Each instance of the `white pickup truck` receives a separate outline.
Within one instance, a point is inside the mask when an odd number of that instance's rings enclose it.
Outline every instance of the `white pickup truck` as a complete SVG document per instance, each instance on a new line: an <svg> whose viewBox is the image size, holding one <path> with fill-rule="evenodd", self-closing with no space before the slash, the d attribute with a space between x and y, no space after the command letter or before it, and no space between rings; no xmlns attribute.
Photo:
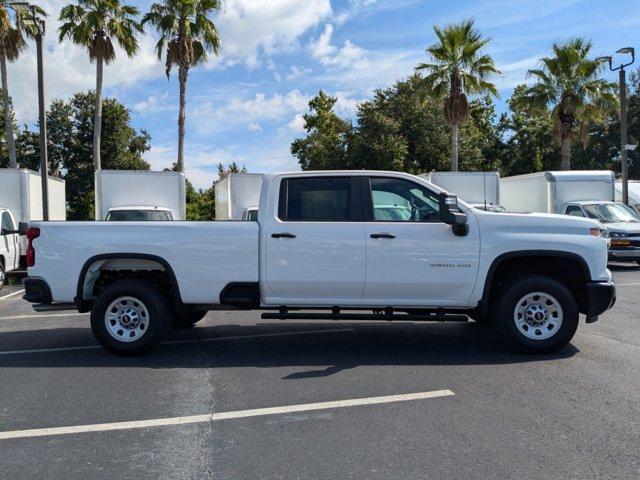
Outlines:
<svg viewBox="0 0 640 480"><path fill-rule="evenodd" d="M264 176L257 222L33 222L28 230L28 277L25 281L25 299L38 304L73 303L80 312L91 311L91 327L98 341L109 351L122 355L144 352L158 343L170 322L193 324L208 310L238 308L264 310L263 319L467 320L467 315L478 322L495 323L509 343L526 353L552 352L566 345L574 335L581 312L590 323L615 303L615 288L607 267L607 242L597 221L551 214L492 213L474 209L421 178L398 172L352 171L290 172ZM408 211L408 215L385 215L390 205Z"/></svg>

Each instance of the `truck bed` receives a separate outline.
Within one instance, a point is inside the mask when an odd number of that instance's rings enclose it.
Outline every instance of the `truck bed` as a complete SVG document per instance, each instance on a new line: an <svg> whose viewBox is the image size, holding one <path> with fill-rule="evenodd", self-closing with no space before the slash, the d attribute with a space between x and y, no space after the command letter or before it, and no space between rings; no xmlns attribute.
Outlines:
<svg viewBox="0 0 640 480"><path fill-rule="evenodd" d="M104 261L111 253L141 255L150 260L155 256L166 261L176 277L183 302L187 304L218 304L221 290L230 282L258 282L258 256L259 228L257 222L48 222L41 230L41 236L33 241L36 252L36 264L28 270L31 277L38 278L41 271L47 273L46 279L55 302L73 302L78 290L78 279L83 268L95 260ZM43 223L33 222L30 227L41 227ZM114 268L123 267L117 264Z"/></svg>

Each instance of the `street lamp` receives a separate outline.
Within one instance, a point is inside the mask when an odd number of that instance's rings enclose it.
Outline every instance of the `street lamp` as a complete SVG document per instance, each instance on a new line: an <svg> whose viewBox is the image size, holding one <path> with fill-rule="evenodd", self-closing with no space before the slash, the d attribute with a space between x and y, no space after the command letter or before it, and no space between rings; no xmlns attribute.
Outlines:
<svg viewBox="0 0 640 480"><path fill-rule="evenodd" d="M39 137L40 149L40 169L42 188L43 220L48 222L49 218L48 197L48 166L47 143L47 133L45 107L44 90L43 39L45 31L45 21L38 14L40 9L35 5L25 2L14 2L10 4L17 11L22 11L24 16L23 21L33 26L35 31L35 38L37 50L38 97L39 101L39 123L40 133ZM30 18L25 15L26 12L30 13Z"/></svg>
<svg viewBox="0 0 640 480"><path fill-rule="evenodd" d="M595 61L603 62L607 62L611 71L619 71L621 122L621 162L622 184L622 199L625 204L628 204L628 151L632 149L628 146L627 127L626 80L626 73L624 68L633 64L635 60L635 51L633 47L624 47L615 52L619 54L631 55L631 61L620 65L614 68L612 56L606 56L598 57Z"/></svg>

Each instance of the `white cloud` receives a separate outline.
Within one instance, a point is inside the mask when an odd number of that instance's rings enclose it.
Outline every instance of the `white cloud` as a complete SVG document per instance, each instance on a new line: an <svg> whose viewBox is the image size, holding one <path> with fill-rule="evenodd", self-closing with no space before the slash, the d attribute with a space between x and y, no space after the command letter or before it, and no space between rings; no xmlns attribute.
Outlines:
<svg viewBox="0 0 640 480"><path fill-rule="evenodd" d="M302 114L298 113L292 119L288 124L288 128L294 132L299 133L301 133L305 131L305 121Z"/></svg>
<svg viewBox="0 0 640 480"><path fill-rule="evenodd" d="M220 16L219 27L223 41L222 49L223 51L222 60L232 64L242 62L251 67L256 67L260 62L260 53L273 54L295 50L300 36L332 14L331 4L329 0L229 0Z"/></svg>
<svg viewBox="0 0 640 480"><path fill-rule="evenodd" d="M299 78L309 74L310 72L311 74L311 69L294 65L290 67L289 72L286 76L286 81L291 81Z"/></svg>
<svg viewBox="0 0 640 480"><path fill-rule="evenodd" d="M167 92L161 95L151 95L135 103L132 109L137 113L143 115L151 115L166 111L174 110L177 108L175 102L169 100L169 93Z"/></svg>
<svg viewBox="0 0 640 480"><path fill-rule="evenodd" d="M248 127L249 131L254 132L258 132L262 131L262 129L259 123L255 122L250 122L248 125Z"/></svg>

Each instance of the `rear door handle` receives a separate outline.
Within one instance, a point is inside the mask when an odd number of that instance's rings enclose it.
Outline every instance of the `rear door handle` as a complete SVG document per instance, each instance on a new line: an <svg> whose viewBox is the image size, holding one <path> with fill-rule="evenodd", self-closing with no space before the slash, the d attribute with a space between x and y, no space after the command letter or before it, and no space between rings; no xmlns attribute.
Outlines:
<svg viewBox="0 0 640 480"><path fill-rule="evenodd" d="M274 233L270 236L273 238L296 238L296 234L285 232L281 233Z"/></svg>
<svg viewBox="0 0 640 480"><path fill-rule="evenodd" d="M395 239L396 237L396 235L392 233L384 232L380 233L376 233L370 234L370 237L374 239L382 238Z"/></svg>

